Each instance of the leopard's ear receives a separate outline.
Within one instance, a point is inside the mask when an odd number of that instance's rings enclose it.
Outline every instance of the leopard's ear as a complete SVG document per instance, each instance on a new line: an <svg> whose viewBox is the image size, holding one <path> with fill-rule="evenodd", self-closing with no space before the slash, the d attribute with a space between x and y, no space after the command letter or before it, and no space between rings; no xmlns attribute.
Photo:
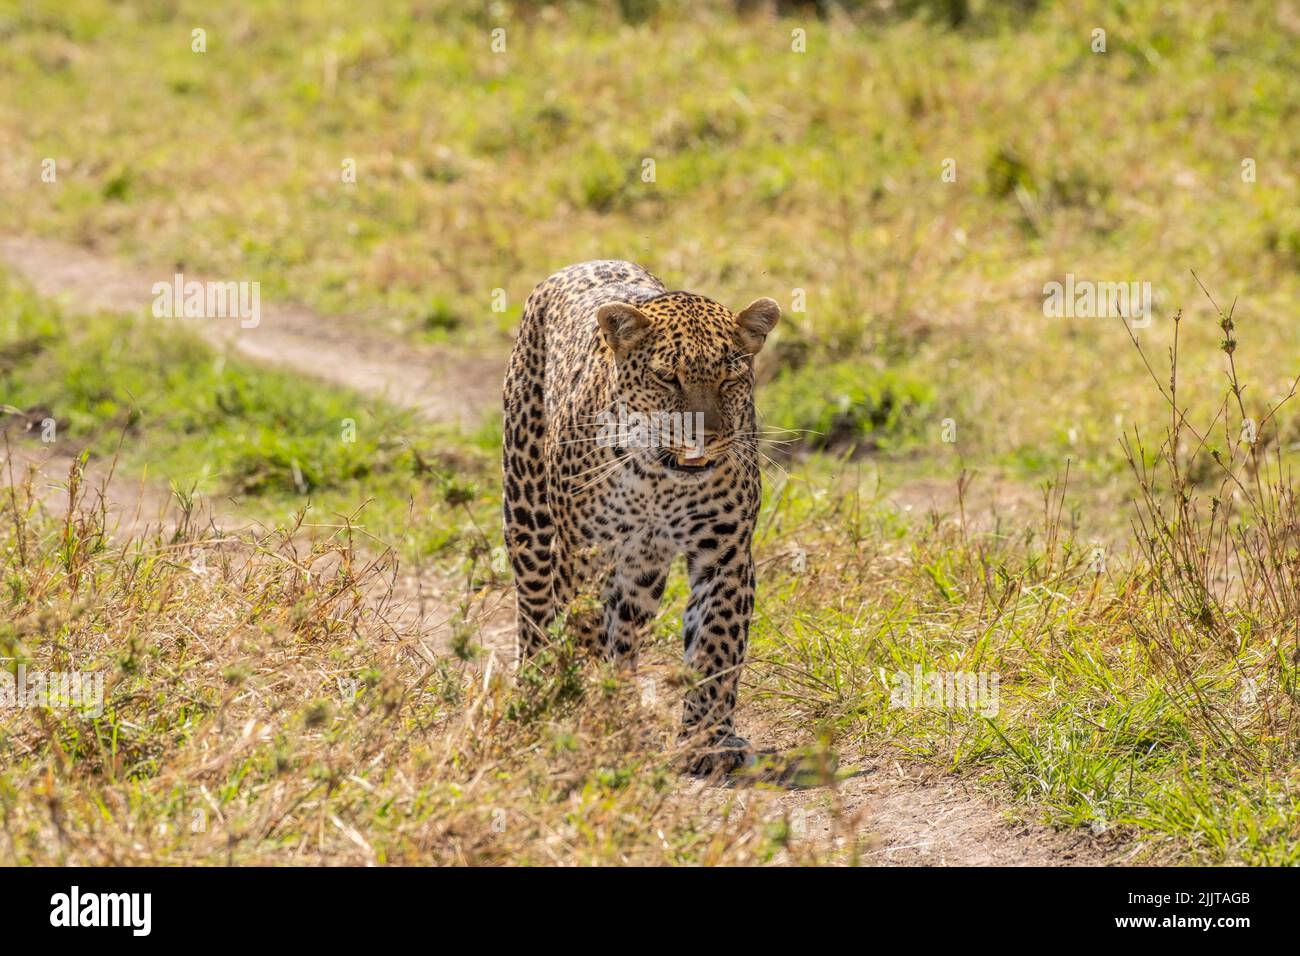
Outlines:
<svg viewBox="0 0 1300 956"><path fill-rule="evenodd" d="M606 342L616 355L624 355L644 339L650 330L650 322L646 315L630 304L615 302L600 306L596 313L598 322Z"/></svg>
<svg viewBox="0 0 1300 956"><path fill-rule="evenodd" d="M763 297L755 300L736 316L737 325L736 338L737 345L746 353L751 354L757 353L762 347L767 336L780 318L780 307L772 298Z"/></svg>

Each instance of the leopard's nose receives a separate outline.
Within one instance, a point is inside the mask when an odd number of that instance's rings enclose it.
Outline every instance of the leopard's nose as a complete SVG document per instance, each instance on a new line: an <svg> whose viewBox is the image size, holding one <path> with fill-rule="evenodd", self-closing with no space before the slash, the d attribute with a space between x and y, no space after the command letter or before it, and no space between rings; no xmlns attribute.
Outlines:
<svg viewBox="0 0 1300 956"><path fill-rule="evenodd" d="M722 431L720 417L716 409L706 408L698 409L694 412L697 429L706 441L717 437Z"/></svg>

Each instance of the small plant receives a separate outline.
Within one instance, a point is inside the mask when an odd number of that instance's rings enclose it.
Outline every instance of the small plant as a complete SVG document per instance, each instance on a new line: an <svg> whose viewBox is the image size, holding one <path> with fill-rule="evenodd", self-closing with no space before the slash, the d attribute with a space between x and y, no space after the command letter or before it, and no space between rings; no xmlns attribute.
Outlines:
<svg viewBox="0 0 1300 956"><path fill-rule="evenodd" d="M1147 602L1129 619L1163 678L1177 686L1176 702L1209 743L1258 771L1294 760L1296 667L1300 660L1300 521L1287 445L1280 438L1279 411L1296 395L1297 378L1277 405L1255 405L1238 371L1235 302L1225 311L1205 292L1217 315L1228 387L1207 422L1193 419L1190 399L1179 391L1181 311L1175 314L1167 381L1158 376L1136 338L1132 339L1168 409L1169 420L1159 444L1149 449L1137 429L1122 444L1138 488L1133 530L1145 564Z"/></svg>

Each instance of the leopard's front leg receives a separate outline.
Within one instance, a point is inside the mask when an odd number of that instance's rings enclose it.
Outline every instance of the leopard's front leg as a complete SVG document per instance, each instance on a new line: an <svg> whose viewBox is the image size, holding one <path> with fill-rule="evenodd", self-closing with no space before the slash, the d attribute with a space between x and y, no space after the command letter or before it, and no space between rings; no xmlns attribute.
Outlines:
<svg viewBox="0 0 1300 956"><path fill-rule="evenodd" d="M699 549L688 554L688 571L692 589L684 620L685 663L695 679L684 700L683 737L692 741L699 750L691 769L698 773L725 772L743 765L751 755L749 743L735 734L734 714L741 669L744 662L755 593L755 578L748 529L738 529L730 536L704 539Z"/></svg>
<svg viewBox="0 0 1300 956"><path fill-rule="evenodd" d="M672 552L665 542L651 537L626 542L619 548L615 568L609 576L604 595L604 656L626 670L635 671L641 643L658 608L665 588Z"/></svg>

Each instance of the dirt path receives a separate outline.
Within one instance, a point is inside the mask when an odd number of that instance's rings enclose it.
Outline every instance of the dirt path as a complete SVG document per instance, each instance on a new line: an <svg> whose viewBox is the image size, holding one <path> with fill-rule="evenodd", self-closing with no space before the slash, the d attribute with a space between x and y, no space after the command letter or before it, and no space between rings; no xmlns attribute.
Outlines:
<svg viewBox="0 0 1300 956"><path fill-rule="evenodd" d="M969 791L961 781L934 770L866 761L835 789L842 818L855 819L858 835L869 838L865 863L881 865L1099 865L1118 855L1082 833L1058 833L1040 825L1009 821L988 799ZM301 308L263 304L261 325L243 331L235 320L216 320L200 327L213 342L230 344L254 360L291 368L321 380L380 397L439 421L473 423L496 411L503 363L485 359L466 360L376 334L362 333L348 321L323 317ZM60 301L67 310L137 312L150 307L152 282L170 279L170 269L143 270L68 244L27 238L0 238L0 262L29 281L40 294ZM445 579L418 572L405 575L397 588L413 621L435 646L444 643L453 620L469 619L486 647L508 658L513 628L511 603L497 594L473 603L459 600ZM832 830L828 788L786 791L755 790L744 797L772 805L797 819L809 840L842 841ZM138 530L140 520L166 521L167 494L117 477L103 484L105 501L124 531ZM67 456L36 455L29 449L14 452L20 466L35 462L51 508L66 500ZM91 486L108 475L100 464L88 475ZM214 516L217 525L229 524L232 516ZM0 484L8 480L7 468L0 462ZM794 735L781 744L798 744Z"/></svg>
<svg viewBox="0 0 1300 956"><path fill-rule="evenodd" d="M854 767L854 775L838 784L833 796L828 787L775 794L758 791L750 798L766 804L765 811L780 810L789 821L795 840L806 840L817 850L845 849L848 839L843 820L851 824L858 839L865 838L860 860L864 866L1058 866L1103 865L1116 854L1084 832L1058 832L1042 825L1009 819L991 800L972 791L960 780L933 769L877 760Z"/></svg>
<svg viewBox="0 0 1300 956"><path fill-rule="evenodd" d="M286 368L415 410L432 419L473 425L499 403L504 364L496 360L459 356L394 339L377 330L360 331L356 322L320 316L304 308L261 302L260 322L253 328L241 328L238 319L181 320L214 343L230 346L253 360ZM152 308L154 282L173 280L172 268L145 269L107 259L83 248L54 241L21 237L4 237L0 239L0 261L29 282L36 291L73 311L143 312ZM186 274L186 280L205 281L203 276Z"/></svg>

